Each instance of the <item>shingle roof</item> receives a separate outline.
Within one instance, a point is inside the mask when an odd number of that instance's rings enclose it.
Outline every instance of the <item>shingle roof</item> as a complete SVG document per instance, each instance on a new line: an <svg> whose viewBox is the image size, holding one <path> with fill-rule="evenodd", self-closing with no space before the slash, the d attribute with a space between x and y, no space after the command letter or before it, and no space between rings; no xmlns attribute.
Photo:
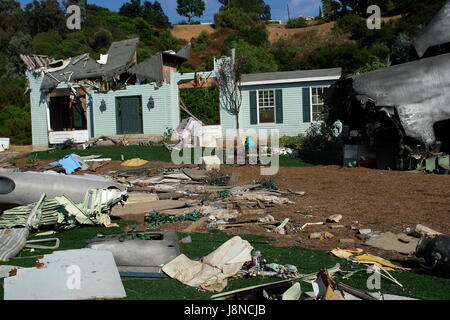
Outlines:
<svg viewBox="0 0 450 320"><path fill-rule="evenodd" d="M275 83L276 82L285 83L292 82L313 81L316 77L318 80L322 78L333 78L337 79L341 77L342 69L340 68L334 68L330 69L306 70L289 71L283 72L260 73L248 74L242 75L242 85L250 85L254 83L259 83L263 84L265 82Z"/></svg>
<svg viewBox="0 0 450 320"><path fill-rule="evenodd" d="M105 80L109 80L127 70L134 57L139 40L139 38L126 40L112 43L108 52L108 59L106 64L100 64L89 56L89 54L86 54L70 58L70 61L65 68L52 72L46 74L42 83L41 88L43 90L55 88L60 82L66 82L70 76L70 80L77 80L95 78L102 78Z"/></svg>

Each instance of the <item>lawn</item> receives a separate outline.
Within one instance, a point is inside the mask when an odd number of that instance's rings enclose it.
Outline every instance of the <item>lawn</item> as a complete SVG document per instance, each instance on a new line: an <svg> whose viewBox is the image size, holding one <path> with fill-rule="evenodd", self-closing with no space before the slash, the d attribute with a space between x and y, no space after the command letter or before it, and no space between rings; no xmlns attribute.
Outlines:
<svg viewBox="0 0 450 320"><path fill-rule="evenodd" d="M30 153L27 158L34 159L48 160L53 159L61 159L67 155L75 153L81 156L100 155L104 158L110 158L114 160L126 160L134 158L139 158L150 161L172 162L170 152L162 146L111 146L107 147L95 147L85 150L59 150L51 152L45 151ZM312 166L312 164L306 163L295 157L285 156L280 156L280 167L301 167ZM193 159L198 162L198 156L195 155L194 148L191 151L191 160ZM181 152L180 154L181 158L185 154Z"/></svg>
<svg viewBox="0 0 450 320"><path fill-rule="evenodd" d="M361 267L331 256L325 252L312 250L299 247L273 247L267 237L246 235L241 237L251 242L254 248L260 250L265 258L270 262L296 265L301 273L314 273L325 267L329 268L340 262L343 270L357 270ZM212 293L202 292L184 285L173 279L124 279L123 283L127 294L127 299L138 300L205 300L211 297ZM383 279L381 284L383 293L388 293L408 296L421 299L428 299L445 300L450 299L450 280L422 274L396 271L392 273L397 280L404 285L403 289ZM60 250L76 249L85 247L88 240L93 238L98 234L112 234L122 232L126 222L119 220L120 228L108 228L86 227L69 231L56 235L61 241ZM192 234L192 244L181 244L182 252L191 258L204 256L214 250L231 237L231 236L221 232L212 232L208 234ZM50 253L45 250L37 250L33 252L23 250L19 256L9 262L0 264L32 267L35 263L35 256ZM269 282L277 281L280 279L247 278L231 279L225 291L237 289ZM362 272L356 274L350 279L342 282L357 288L365 289L367 277L366 273ZM310 285L302 282L302 290L311 291ZM3 297L3 280L0 280L0 296ZM179 234L180 239L186 235ZM336 279L340 279L339 274Z"/></svg>

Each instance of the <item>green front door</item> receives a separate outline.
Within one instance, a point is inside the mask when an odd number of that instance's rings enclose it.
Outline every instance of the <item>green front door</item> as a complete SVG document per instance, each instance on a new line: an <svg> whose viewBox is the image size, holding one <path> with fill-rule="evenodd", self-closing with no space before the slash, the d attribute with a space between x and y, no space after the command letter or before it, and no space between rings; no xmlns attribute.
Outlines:
<svg viewBox="0 0 450 320"><path fill-rule="evenodd" d="M134 96L132 97L124 97L116 98L116 109L117 131L117 135L128 134L142 134L143 132L142 105L140 96Z"/></svg>

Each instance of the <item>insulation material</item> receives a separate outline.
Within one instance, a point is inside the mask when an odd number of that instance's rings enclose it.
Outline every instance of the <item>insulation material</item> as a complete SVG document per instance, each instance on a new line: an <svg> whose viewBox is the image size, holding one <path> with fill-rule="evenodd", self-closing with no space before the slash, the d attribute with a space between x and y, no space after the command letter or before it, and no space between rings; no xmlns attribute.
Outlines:
<svg viewBox="0 0 450 320"><path fill-rule="evenodd" d="M237 236L226 242L212 253L202 259L202 262L190 260L186 255L181 255L164 266L162 270L172 278L176 279L189 286L209 291L221 292L227 285L227 278L231 277L238 273L239 271L246 262L251 261L251 252L253 248L248 241L243 240Z"/></svg>

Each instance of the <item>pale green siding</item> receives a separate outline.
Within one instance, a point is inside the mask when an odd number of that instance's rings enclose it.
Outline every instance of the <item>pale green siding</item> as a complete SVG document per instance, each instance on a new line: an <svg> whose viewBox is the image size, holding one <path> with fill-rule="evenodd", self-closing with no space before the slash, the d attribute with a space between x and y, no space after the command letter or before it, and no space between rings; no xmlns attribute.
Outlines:
<svg viewBox="0 0 450 320"><path fill-rule="evenodd" d="M47 102L45 93L41 92L40 88L43 78L39 76L32 73L28 73L29 84L30 88L30 101L31 107L32 129L32 142L34 147L48 147L48 133L47 110Z"/></svg>
<svg viewBox="0 0 450 320"><path fill-rule="evenodd" d="M333 85L334 81L318 81L316 82L292 83L251 86L244 86L242 89L242 103L239 118L239 125L241 130L256 129L254 130L263 129L269 130L274 129L278 129L281 136L295 136L306 132L311 125L311 122L303 123L303 109L302 88L306 87L327 86ZM250 125L250 92L257 90L268 90L270 89L281 89L283 102L283 123L262 124ZM225 104L222 96L221 101L221 121L223 132L227 130L236 128L236 123L235 116L230 114L225 108Z"/></svg>

